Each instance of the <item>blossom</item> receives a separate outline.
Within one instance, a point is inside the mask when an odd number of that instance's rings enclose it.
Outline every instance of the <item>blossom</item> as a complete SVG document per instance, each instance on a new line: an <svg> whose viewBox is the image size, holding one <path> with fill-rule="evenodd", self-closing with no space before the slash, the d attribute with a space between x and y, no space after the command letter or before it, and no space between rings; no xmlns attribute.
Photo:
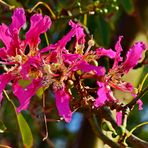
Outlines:
<svg viewBox="0 0 148 148"><path fill-rule="evenodd" d="M116 98L112 97L109 97L110 87L120 90L120 91L129 92L134 96L136 96L136 94L134 94L134 89L132 85L132 84L129 83L122 80L121 79L123 75L127 73L137 65L138 61L142 58L142 54L143 52L146 48L145 44L142 42L136 42L129 50L126 55L126 58L124 62L122 56L121 58L121 53L123 50L121 45L121 41L123 37L124 36L120 36L115 46L115 51L114 51L111 49L110 48L107 52L104 48L101 48L97 49L97 54L99 54L102 56L107 56L115 60L111 69L110 68L108 74L105 75L103 82L98 82L99 87L97 93L98 97L96 98L94 103L95 107L100 107L104 105L108 102L118 102L118 100ZM122 121L122 113L121 111L117 111L116 119L118 125L121 125ZM139 108L141 111L142 107L142 102L143 101L139 100L136 102L139 104Z"/></svg>
<svg viewBox="0 0 148 148"><path fill-rule="evenodd" d="M19 37L19 33L23 26L26 22L25 12L23 8L16 8L12 16L12 21L10 25L11 26L8 26L4 24L0 25L0 40L4 43L5 47L0 48L0 57L2 61L1 62L5 67L6 72L0 75L0 100L2 100L2 91L9 82L13 80L13 91L14 93L17 97L20 103L20 107L18 107L18 111L20 112L22 110L27 108L30 101L30 98L34 95L36 91L41 85L40 86L41 81L39 81L39 77L33 76L34 70L33 68L37 68L39 67L39 63L35 63L35 59L36 57L36 61L41 61L41 57L39 56L38 47L38 46L40 42L40 34L44 33L45 32L50 28L51 24L51 20L48 16L44 16L44 17L40 14L34 14L31 18L31 26L29 30L28 30L26 34L26 38L22 41ZM19 84L19 80L21 80L22 79L29 79L32 81L26 88L22 88ZM26 53L26 49L29 44L29 49L28 53ZM7 68L7 64L10 67L12 68ZM32 91L29 90L31 89Z"/></svg>
<svg viewBox="0 0 148 148"><path fill-rule="evenodd" d="M113 87L114 88L118 89L122 91L128 91L132 93L133 93L133 86L131 84L121 80L121 77L125 74L129 72L129 70L133 69L137 64L140 59L142 58L142 54L143 52L146 48L145 44L142 42L137 42L131 47L127 53L125 61L123 61L123 59L120 55L122 50L123 50L120 43L122 38L122 36L120 36L118 41L117 42L115 46L116 53L113 66L109 71L108 75L106 77L107 82L108 80L109 85Z"/></svg>

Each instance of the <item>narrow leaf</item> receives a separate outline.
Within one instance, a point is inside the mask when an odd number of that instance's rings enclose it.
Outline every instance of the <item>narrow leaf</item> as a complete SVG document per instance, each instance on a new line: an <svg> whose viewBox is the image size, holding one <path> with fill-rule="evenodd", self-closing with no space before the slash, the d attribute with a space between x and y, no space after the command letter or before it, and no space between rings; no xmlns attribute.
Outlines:
<svg viewBox="0 0 148 148"><path fill-rule="evenodd" d="M33 144L33 139L32 134L30 128L27 123L22 114L20 112L18 115L17 113L17 118L21 133L23 142L25 147L26 148L31 148Z"/></svg>
<svg viewBox="0 0 148 148"><path fill-rule="evenodd" d="M25 119L21 113L18 114L16 111L16 107L12 100L10 99L6 91L4 89L3 91L7 99L12 105L14 108L16 115L17 119L21 134L23 143L25 148L31 148L33 144L33 138L31 130L28 124Z"/></svg>
<svg viewBox="0 0 148 148"><path fill-rule="evenodd" d="M123 7L128 14L132 14L134 11L134 5L132 0L120 0Z"/></svg>

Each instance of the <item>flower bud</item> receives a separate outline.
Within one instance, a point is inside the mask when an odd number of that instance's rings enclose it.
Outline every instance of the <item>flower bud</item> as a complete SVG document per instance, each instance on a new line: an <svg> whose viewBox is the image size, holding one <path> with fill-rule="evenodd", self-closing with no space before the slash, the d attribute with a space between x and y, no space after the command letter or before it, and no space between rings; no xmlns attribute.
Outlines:
<svg viewBox="0 0 148 148"><path fill-rule="evenodd" d="M88 41L88 45L92 47L93 45L94 47L95 43L93 39L91 39Z"/></svg>

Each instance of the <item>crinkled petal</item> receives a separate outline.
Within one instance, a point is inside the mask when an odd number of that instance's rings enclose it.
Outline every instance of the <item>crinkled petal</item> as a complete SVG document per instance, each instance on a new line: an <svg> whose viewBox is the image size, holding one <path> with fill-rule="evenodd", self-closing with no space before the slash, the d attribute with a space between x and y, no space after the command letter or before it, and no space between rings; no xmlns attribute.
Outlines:
<svg viewBox="0 0 148 148"><path fill-rule="evenodd" d="M116 53L114 62L113 66L113 70L114 69L118 67L118 63L122 61L122 57L120 55L122 50L123 50L121 45L121 41L123 37L124 36L119 36L118 40L115 46Z"/></svg>
<svg viewBox="0 0 148 148"><path fill-rule="evenodd" d="M61 116L64 118L66 122L70 122L72 117L72 113L69 105L70 99L70 94L66 91L64 87L60 89L59 89L54 92L55 93L56 103L57 108L60 115Z"/></svg>
<svg viewBox="0 0 148 148"><path fill-rule="evenodd" d="M99 56L97 57L106 56L112 59L115 58L116 52L111 49L106 50L105 48L100 48L96 49L96 54Z"/></svg>
<svg viewBox="0 0 148 148"><path fill-rule="evenodd" d="M93 71L99 76L103 76L105 73L105 68L101 66L97 66L91 65L84 61L83 61L79 63L73 68L73 71L82 70L84 72L88 72Z"/></svg>
<svg viewBox="0 0 148 148"><path fill-rule="evenodd" d="M78 44L85 44L85 35L84 30L79 23L75 23L71 20L70 19L69 24L72 28L75 28L76 34L76 39Z"/></svg>
<svg viewBox="0 0 148 148"><path fill-rule="evenodd" d="M26 21L25 12L23 8L16 8L13 14L12 18L12 22L9 28L10 33L13 34L14 30L17 30L17 34L18 34L21 28L25 23Z"/></svg>
<svg viewBox="0 0 148 148"><path fill-rule="evenodd" d="M50 45L44 48L39 51L41 53L48 52L49 51L57 48L57 44L50 44Z"/></svg>
<svg viewBox="0 0 148 148"><path fill-rule="evenodd" d="M106 100L107 102L107 94L108 92L104 83L100 82L98 82L99 87L97 93L98 97L96 98L95 103L94 102L95 107L100 107L104 105L105 103Z"/></svg>
<svg viewBox="0 0 148 148"><path fill-rule="evenodd" d="M12 18L12 22L10 26L9 27L4 24L3 23L0 27L0 38L5 45L6 47L6 53L10 56L15 56L16 54L20 54L20 52L18 51L22 50L23 42L21 42L19 36L19 32L21 28L24 24L26 21L26 19L24 9L20 8L16 8L14 12Z"/></svg>
<svg viewBox="0 0 148 148"><path fill-rule="evenodd" d="M11 74L12 73L5 73L1 75L0 76L0 103L3 97L2 94L2 92L5 87L13 78Z"/></svg>
<svg viewBox="0 0 148 148"><path fill-rule="evenodd" d="M122 111L118 111L120 112L116 112L116 121L118 126L121 126L122 124Z"/></svg>
<svg viewBox="0 0 148 148"><path fill-rule="evenodd" d="M127 54L126 56L126 60L125 61L122 65L124 72L126 72L126 73L131 69L137 65L138 61L142 58L142 54L143 52L146 48L145 44L142 42L136 42L130 49Z"/></svg>
<svg viewBox="0 0 148 148"><path fill-rule="evenodd" d="M63 54L63 58L65 63L71 64L75 62L77 59L81 59L82 58L81 55L77 54L73 54L69 53L70 54Z"/></svg>
<svg viewBox="0 0 148 148"><path fill-rule="evenodd" d="M27 109L30 102L31 96L32 98L33 94L34 96L39 87L41 87L41 80L39 79L35 79L37 80L33 80L26 88L22 88L22 86L20 86L18 82L14 83L13 86L13 92L14 94L18 99L20 103L20 105L17 109L17 112L22 112L20 111L25 110Z"/></svg>
<svg viewBox="0 0 148 148"><path fill-rule="evenodd" d="M43 17L41 14L36 14L32 16L31 19L31 26L29 30L26 34L26 41L30 46L30 47L34 48L32 47L37 47L40 42L40 36L39 38L40 34L41 34L47 31L47 29L49 29L51 25L51 21L50 17L46 16Z"/></svg>
<svg viewBox="0 0 148 148"><path fill-rule="evenodd" d="M9 49L11 41L11 38L9 34L8 33L8 26L4 25L6 24L1 24L3 25L0 25L0 40L2 40L2 41L5 45L7 49Z"/></svg>
<svg viewBox="0 0 148 148"><path fill-rule="evenodd" d="M139 109L139 110L143 110L143 104L142 100L139 99L137 102Z"/></svg>
<svg viewBox="0 0 148 148"><path fill-rule="evenodd" d="M0 57L2 60L6 60L7 58L7 50L4 46L3 48L0 48Z"/></svg>

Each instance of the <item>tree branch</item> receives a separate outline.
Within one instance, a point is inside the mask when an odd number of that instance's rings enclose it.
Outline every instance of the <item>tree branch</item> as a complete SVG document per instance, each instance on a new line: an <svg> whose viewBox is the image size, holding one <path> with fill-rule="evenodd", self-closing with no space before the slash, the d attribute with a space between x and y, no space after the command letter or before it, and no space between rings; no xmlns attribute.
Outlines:
<svg viewBox="0 0 148 148"><path fill-rule="evenodd" d="M88 119L93 130L97 137L99 137L104 143L109 145L110 146L114 148L120 148L120 145L119 144L114 142L106 136L104 134L99 126L97 125L95 120L94 117L92 117Z"/></svg>
<svg viewBox="0 0 148 148"><path fill-rule="evenodd" d="M124 106L129 108L132 109L132 107L136 104L137 100L141 99L148 91L148 86L146 86L137 96L136 98L135 98L130 102L126 105Z"/></svg>
<svg viewBox="0 0 148 148"><path fill-rule="evenodd" d="M143 148L148 148L148 142L145 141L139 138L132 134L127 138L127 141L131 144L133 144L131 145L135 147L136 148L140 148L138 147ZM104 108L102 109L104 113L105 114L103 114L105 119L109 121L110 121L110 122L115 129L118 127L118 126L116 122L112 116L112 115L109 109L108 108ZM127 135L128 134L128 130L126 130Z"/></svg>

